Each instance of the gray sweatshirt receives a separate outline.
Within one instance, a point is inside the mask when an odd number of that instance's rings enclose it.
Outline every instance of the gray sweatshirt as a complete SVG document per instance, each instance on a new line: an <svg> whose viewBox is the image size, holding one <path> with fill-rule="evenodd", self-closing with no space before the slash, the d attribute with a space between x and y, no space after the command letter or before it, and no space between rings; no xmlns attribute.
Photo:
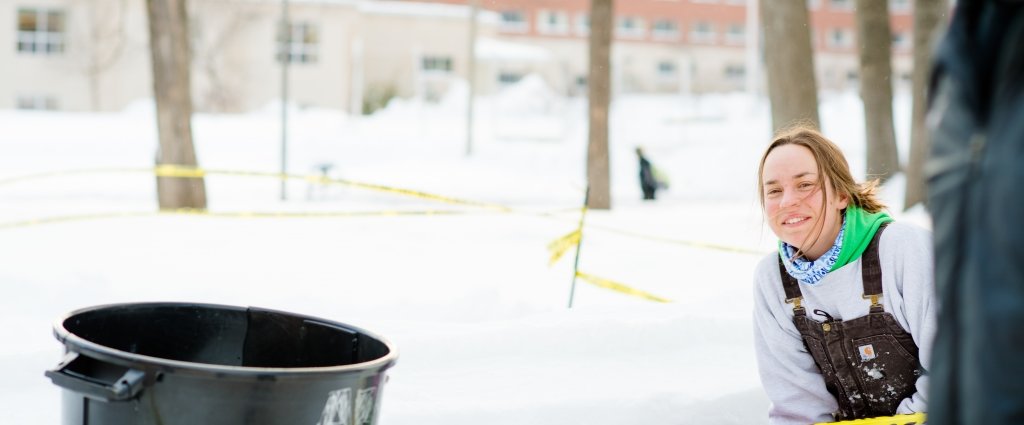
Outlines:
<svg viewBox="0 0 1024 425"><path fill-rule="evenodd" d="M825 382L794 325L792 305L786 303L778 263L778 253L763 259L756 268L754 295L754 330L755 348L762 384L771 402L769 424L808 424L833 421L831 414L839 408L834 398L826 389ZM903 328L910 333L919 349L920 362L926 373L916 381L917 392L900 403L896 414L926 412L927 376L936 326L937 303L934 288L931 232L912 225L894 222L885 229L878 244L882 274L883 305L886 312L891 313ZM862 298L861 258L827 274L816 286L800 284L807 316L820 321L826 320L811 313L815 309L821 309L837 319L848 320L867 315L871 301Z"/></svg>

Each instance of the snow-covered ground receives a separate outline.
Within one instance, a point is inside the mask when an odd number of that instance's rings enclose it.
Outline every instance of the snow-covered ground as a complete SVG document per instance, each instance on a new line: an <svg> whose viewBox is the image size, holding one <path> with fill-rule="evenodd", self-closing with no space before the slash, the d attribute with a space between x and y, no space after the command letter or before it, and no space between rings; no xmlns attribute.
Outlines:
<svg viewBox="0 0 1024 425"><path fill-rule="evenodd" d="M761 220L755 192L757 160L770 135L767 100L743 95L620 97L612 105L611 144L613 210L587 212L579 269L674 301L663 305L577 281L574 309L566 308L572 274L572 252L550 267L547 243L575 229L583 196L586 128L583 102L553 96L537 80L527 79L498 97L479 100L472 156L466 156L463 94L457 91L437 105L398 100L371 117L350 117L335 111L293 109L288 149L291 174L318 174L325 163L332 178L391 186L509 207L507 212L339 185L322 186L298 179L288 182L288 201L279 200L279 179L212 174L206 179L211 216L156 214L154 178L132 169L152 167L156 144L153 105L144 103L115 114L0 112L0 270L0 411L6 424L58 424L60 390L42 375L61 358L62 347L51 335L52 321L65 312L90 305L140 301L184 301L267 307L353 323L383 335L399 346L400 359L385 390L380 424L764 424L767 403L757 377L750 324L752 267L775 241ZM274 172L280 168L278 106L243 115L198 115L193 128L201 166L211 169ZM822 96L823 130L844 148L856 173L863 175L864 138L861 103L853 92ZM633 148L639 145L671 177L671 188L655 202L642 203ZM902 94L896 101L898 138L907 153L909 98ZM903 189L899 177L885 189L897 214ZM273 217L246 217L247 212L290 214ZM904 217L928 224L920 211ZM11 178L49 172L57 174L17 180Z"/></svg>

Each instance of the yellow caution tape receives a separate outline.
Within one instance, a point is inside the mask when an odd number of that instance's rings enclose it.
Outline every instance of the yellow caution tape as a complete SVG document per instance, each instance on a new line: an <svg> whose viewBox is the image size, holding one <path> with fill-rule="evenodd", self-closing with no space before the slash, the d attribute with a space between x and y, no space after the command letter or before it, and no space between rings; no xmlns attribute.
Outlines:
<svg viewBox="0 0 1024 425"><path fill-rule="evenodd" d="M312 212L260 212L248 211L226 212L212 212L207 210L182 208L183 209L168 209L157 211L116 212L84 214L38 218L0 223L0 230L14 228L59 223L131 217L142 217L162 215L192 215L222 218L309 218L399 216L452 215L465 214L465 211L449 210L421 210L361 211L334 211Z"/></svg>
<svg viewBox="0 0 1024 425"><path fill-rule="evenodd" d="M497 204L473 201L413 190L341 179L334 179L321 175L298 175L267 172L229 170L213 170L190 166L170 164L161 164L151 168L117 168L119 167L81 169L39 173L0 179L0 186L31 180L70 175L124 173L152 173L158 177L187 178L202 178L212 175L262 177L280 179L300 179L311 183L329 185L339 185L436 201L455 205L474 206L501 212L518 212L547 218L560 219L553 213L528 213ZM627 231L606 226L588 224L586 227L605 231L639 239L675 244L697 248L752 255L766 255L763 251L702 242L668 238ZM325 213L324 216L356 215L365 214L343 213ZM364 215L412 215L408 213L395 214L368 213ZM564 250L556 256L553 249L552 262L564 255ZM283 216L278 213L260 213L259 216ZM310 213L297 213L286 216L310 216ZM571 208L564 212L577 212L580 208ZM56 219L39 219L44 222L51 222ZM12 223L0 224L0 228L7 227ZM70 216L67 220L79 220Z"/></svg>
<svg viewBox="0 0 1024 425"><path fill-rule="evenodd" d="M157 167L154 171L159 176L190 178L200 178L208 174L213 175L225 175L270 177L282 179L298 179L313 183L328 185L340 185L402 195L454 204L482 207L504 211L511 211L511 209L502 205L472 201L428 193L409 189L405 189L341 179L333 179L323 175L300 175L264 172L254 172L219 170L203 170L195 167L163 164Z"/></svg>
<svg viewBox="0 0 1024 425"><path fill-rule="evenodd" d="M549 266L552 265L568 251L572 247L578 244L582 234L579 230L575 230L555 240L548 244L547 248L551 253L551 257L549 261Z"/></svg>
<svg viewBox="0 0 1024 425"><path fill-rule="evenodd" d="M164 164L159 164L154 169L154 174L159 177L197 178L202 178L206 176L206 172L202 169L192 166L187 166Z"/></svg>
<svg viewBox="0 0 1024 425"><path fill-rule="evenodd" d="M586 224L586 228L599 230L634 238L652 241L686 246L696 248L721 251L725 252L763 256L770 252L753 249L717 244L663 237L624 230L608 226L590 224ZM560 217L558 214L579 212L581 208L571 208L562 210L546 212L531 212L512 211L521 213L554 220L566 220L568 217Z"/></svg>
<svg viewBox="0 0 1024 425"><path fill-rule="evenodd" d="M587 227L636 238L675 244L705 249L744 254L749 254L763 256L770 251L762 251L725 245L692 241L662 237L633 232L600 225L588 225Z"/></svg>
<svg viewBox="0 0 1024 425"><path fill-rule="evenodd" d="M0 186L30 180L54 177L65 175L139 172L152 173L158 177L185 178L203 178L210 175L265 177L281 179L294 179L328 185L340 185L431 200L445 203L478 207L507 212L512 212L511 208L497 204L472 201L408 189L398 188L343 179L333 179L320 175L303 175L246 171L205 169L193 166L169 164L161 164L151 168L104 168L69 170L56 172L50 172L0 179Z"/></svg>
<svg viewBox="0 0 1024 425"><path fill-rule="evenodd" d="M901 425L920 425L925 423L927 416L923 413L910 414L870 418L844 421L824 423L818 423L813 425Z"/></svg>
<svg viewBox="0 0 1024 425"><path fill-rule="evenodd" d="M122 213L104 213L86 214L39 218L9 222L0 223L0 229L5 229L58 223L90 220L114 218L125 217L133 217L154 215L154 212L124 212Z"/></svg>
<svg viewBox="0 0 1024 425"><path fill-rule="evenodd" d="M607 289L661 303L668 303L672 301L631 287L624 284L595 276L578 271L576 276L593 285Z"/></svg>
<svg viewBox="0 0 1024 425"><path fill-rule="evenodd" d="M448 210L399 210L377 211L330 211L312 212L308 211L302 212L254 212L250 211L236 212L214 212L199 210L180 209L182 210L161 210L160 214L179 214L186 215L190 214L226 218L320 218L343 217L415 216L436 215L453 215L466 214L466 211Z"/></svg>

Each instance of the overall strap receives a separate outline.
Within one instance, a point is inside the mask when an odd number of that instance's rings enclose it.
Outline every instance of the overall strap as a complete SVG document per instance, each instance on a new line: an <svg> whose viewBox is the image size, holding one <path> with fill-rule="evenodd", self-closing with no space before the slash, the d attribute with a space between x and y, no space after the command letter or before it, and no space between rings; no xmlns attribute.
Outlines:
<svg viewBox="0 0 1024 425"><path fill-rule="evenodd" d="M786 298L785 302L794 304L793 310L795 316L805 316L805 310L801 305L802 297L802 293L799 287L798 281L787 272L783 260L780 254L778 263L783 286L785 292Z"/></svg>
<svg viewBox="0 0 1024 425"><path fill-rule="evenodd" d="M862 298L871 300L870 313L879 313L884 311L883 307L879 301L882 294L882 284L880 260L878 250L879 240L888 223L888 222L882 224L876 232L868 246L862 255L862 276L864 293Z"/></svg>

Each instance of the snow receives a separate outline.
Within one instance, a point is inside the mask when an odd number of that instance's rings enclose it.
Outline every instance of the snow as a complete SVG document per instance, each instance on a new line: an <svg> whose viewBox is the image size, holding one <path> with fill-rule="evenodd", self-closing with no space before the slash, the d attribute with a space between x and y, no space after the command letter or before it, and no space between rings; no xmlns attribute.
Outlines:
<svg viewBox="0 0 1024 425"><path fill-rule="evenodd" d="M550 60L551 54L546 49L532 45L507 41L488 37L481 37L476 42L476 57L483 60L498 61L542 62Z"/></svg>
<svg viewBox="0 0 1024 425"><path fill-rule="evenodd" d="M372 117L352 117L336 111L297 108L291 113L288 171L317 176L325 163L332 178L385 185L509 207L509 212L295 179L288 182L288 201L280 201L278 179L210 174L206 182L212 215L156 214L153 176L133 170L152 166L156 144L152 103L140 102L121 114L0 112L6 135L0 142L0 279L5 293L0 299L0 409L9 423L59 423L60 390L42 375L61 359L62 347L51 335L52 320L71 310L98 304L145 301L180 301L259 306L317 316L365 327L397 344L400 358L383 393L381 424L593 424L763 424L768 403L760 387L752 347L750 282L754 265L775 241L760 216L755 189L757 162L770 134L767 101L733 93L701 97L623 96L611 105L612 211L587 211L579 269L674 301L663 305L577 282L573 309L566 308L572 274L572 251L550 268L546 244L576 228L583 196L586 129L584 100L522 95L544 91L531 77L497 97L479 99L472 157L465 156L464 90L434 105L416 99L396 100ZM211 170L279 171L278 109L269 107L244 115L198 115L193 121L199 164ZM845 149L859 178L863 176L863 120L855 92L822 97L823 129ZM633 148L639 145L672 178L672 187L655 202L642 203ZM890 201L902 199L902 188L889 184L882 193ZM923 209L895 215L928 224ZM561 119L557 131L528 131L550 126L553 113ZM897 98L897 117L906 116L907 96ZM282 214L258 219L244 214L253 212ZM50 172L59 174L18 180L12 178ZM508 134L510 122L525 130ZM395 215L431 211L449 214Z"/></svg>

